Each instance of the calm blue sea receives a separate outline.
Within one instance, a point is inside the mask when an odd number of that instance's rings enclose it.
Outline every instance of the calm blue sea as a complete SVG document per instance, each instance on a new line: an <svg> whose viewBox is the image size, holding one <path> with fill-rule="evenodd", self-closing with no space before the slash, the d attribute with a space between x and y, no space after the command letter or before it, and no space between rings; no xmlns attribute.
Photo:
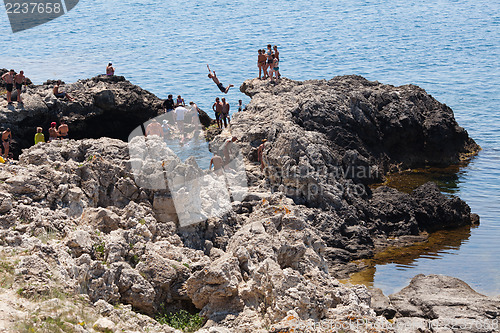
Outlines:
<svg viewBox="0 0 500 333"><path fill-rule="evenodd" d="M473 211L481 216L481 227L472 230L459 247L451 247L415 260L412 265L393 264L377 266L374 283L386 293L397 291L418 273L438 273L459 277L481 292L492 295L500 294L500 153L500 0L373 1L277 0L272 1L208 0L187 1L117 0L80 0L79 4L67 14L49 23L20 33L12 34L5 11L0 10L0 67L22 69L36 83L57 78L69 82L103 73L107 63L112 61L118 74L164 98L169 94L182 95L186 101L195 101L202 109L209 110L215 97L220 95L214 84L207 77L206 63L215 69L222 83L236 85L226 97L235 110L238 99L249 102L236 88L245 80L257 76L256 51L269 43L279 45L282 75L296 80L315 79L329 79L337 75L358 74L370 79L394 85L417 84L454 110L457 120L484 149L459 175L457 194L469 203Z"/></svg>

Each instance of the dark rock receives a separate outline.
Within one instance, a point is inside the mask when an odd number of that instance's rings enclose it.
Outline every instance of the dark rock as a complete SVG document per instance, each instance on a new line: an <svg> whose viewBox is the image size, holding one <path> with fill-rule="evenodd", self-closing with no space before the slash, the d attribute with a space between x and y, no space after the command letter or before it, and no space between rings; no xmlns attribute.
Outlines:
<svg viewBox="0 0 500 333"><path fill-rule="evenodd" d="M412 85L397 87L369 81L359 76L342 76L329 81L319 80L299 82L283 78L277 86L258 79L244 81L240 90L252 98L246 112L235 114L232 123L232 134L238 137L241 151L252 162L257 162L257 147L266 139L263 156L265 165L264 176L268 187L273 191L282 192L294 200L295 204L307 206L308 221L320 234L327 247L325 251L332 274L344 274L358 265L346 267L345 263L355 259L371 257L378 246L387 246L389 238L397 240L406 237L422 240L421 233L471 224L475 221L468 205L458 198L444 196L433 182L425 184L409 194L383 186L373 190L365 185L385 179L386 172L421 166L457 163L468 154L475 152L480 148L456 122L451 109L435 100L422 89Z"/></svg>
<svg viewBox="0 0 500 333"><path fill-rule="evenodd" d="M48 129L53 121L59 125L61 119L65 119L70 129L70 138L76 139L108 137L127 141L132 130L149 119L159 115L162 111L162 101L153 94L131 83L121 76L110 76L102 75L90 79L80 80L72 84L61 84L61 90L69 93L76 100L72 103L66 99L58 99L51 93L56 80L49 80L42 85L28 87L27 91L23 94L24 106L9 106L0 104L0 124L5 128L10 127L13 135L12 150L17 158L22 149L32 146L36 127L40 127L44 129L45 138L48 139ZM200 121L205 126L210 126L213 120L204 112L200 110Z"/></svg>

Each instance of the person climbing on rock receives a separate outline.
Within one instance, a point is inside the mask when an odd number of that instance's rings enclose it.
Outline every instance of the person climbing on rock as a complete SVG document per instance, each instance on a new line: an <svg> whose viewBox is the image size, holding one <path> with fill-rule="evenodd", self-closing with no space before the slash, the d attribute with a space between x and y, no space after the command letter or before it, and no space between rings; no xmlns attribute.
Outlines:
<svg viewBox="0 0 500 333"><path fill-rule="evenodd" d="M214 172L218 175L222 175L223 173L223 158L218 155L214 153L214 155L210 161L209 170L212 170L212 164L214 167Z"/></svg>
<svg viewBox="0 0 500 333"><path fill-rule="evenodd" d="M233 136L233 137L225 141L225 142L222 147L222 149L224 157L224 163L226 166L231 162L230 153L232 148L234 144L237 140L237 137Z"/></svg>
<svg viewBox="0 0 500 333"><path fill-rule="evenodd" d="M2 75L2 80L4 80L6 84L7 96L7 101L10 106L12 103L11 97L12 95L14 80L14 76L15 72L12 68L10 71Z"/></svg>
<svg viewBox="0 0 500 333"><path fill-rule="evenodd" d="M162 127L154 117L152 121L146 128L146 136L149 136L156 135L160 137L163 137L163 129Z"/></svg>
<svg viewBox="0 0 500 333"><path fill-rule="evenodd" d="M53 94L58 98L64 98L64 97L68 98L69 101L74 101L74 100L68 93L59 91L59 88L61 84L61 80L58 80L56 84L53 88Z"/></svg>
<svg viewBox="0 0 500 333"><path fill-rule="evenodd" d="M3 155L6 160L9 156L10 143L12 138L12 136L10 128L7 128L6 130L2 132L2 144L4 149L4 153Z"/></svg>
<svg viewBox="0 0 500 333"><path fill-rule="evenodd" d="M35 145L41 142L45 143L45 138L43 133L41 132L43 131L42 127L37 127L37 133L35 135L34 139Z"/></svg>
<svg viewBox="0 0 500 333"><path fill-rule="evenodd" d="M215 72L213 70L213 73L210 69L209 65L207 63L207 67L209 71L208 77L212 79L213 81L217 86L220 90L222 92L226 94L227 94L230 88L234 86L235 85L230 84L227 88L222 85L218 79Z"/></svg>

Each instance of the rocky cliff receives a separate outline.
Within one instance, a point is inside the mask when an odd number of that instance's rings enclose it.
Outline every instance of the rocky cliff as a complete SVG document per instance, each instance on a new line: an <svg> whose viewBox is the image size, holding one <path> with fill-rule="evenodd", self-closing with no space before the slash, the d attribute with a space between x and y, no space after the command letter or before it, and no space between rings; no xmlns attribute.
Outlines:
<svg viewBox="0 0 500 333"><path fill-rule="evenodd" d="M416 291L407 290L389 298L369 291L366 287L341 285L337 279L356 269L353 259L369 257L380 248L394 241L422 239L422 232L474 223L477 219L463 200L442 195L434 184L427 183L408 195L387 187L371 189L366 184L383 178L386 171L425 163L440 164L454 162L479 148L455 122L451 110L439 104L417 87L391 87L369 82L359 77L343 77L327 81L295 82L285 79L275 86L256 80L245 82L241 89L253 97L246 110L233 117L231 132L240 138L231 154L241 158L246 176L241 176L241 165L229 165L223 174L202 170L191 157L182 162L157 136L133 138L129 143L109 138L59 141L37 145L25 150L15 164L0 165L0 237L1 281L8 281L21 297L33 300L44 298L53 305L54 290L81 296L95 315L90 326L82 325L82 315L63 323L75 331L133 331L168 332L172 329L138 313L153 317L164 312L184 310L201 313L207 321L201 332L284 332L299 328L317 328L319 324L349 332L373 332L375 327L391 327L385 316L406 323L452 317L441 308L448 306L445 298L423 299L421 291L438 278L420 279L412 285ZM384 146L384 140L375 135L392 136L391 124L410 128L425 141L405 152ZM480 297L470 290L470 307L476 307L475 318L491 320L498 317L498 301ZM376 108L369 97L393 89L400 92L398 99ZM155 98L144 92L118 105L142 105ZM261 171L255 152L265 137L268 141L264 147L265 170ZM431 149L437 139L447 143L440 161ZM108 87L107 78L94 78L85 84ZM212 141L212 150L224 142L228 133L223 133ZM455 281L442 278L441 286L464 287ZM404 306L407 298L423 300L410 308ZM431 129L437 126L444 131L442 137ZM246 178L246 188L236 181ZM183 223L200 217L199 223ZM129 85L117 78L119 85Z"/></svg>
<svg viewBox="0 0 500 333"><path fill-rule="evenodd" d="M47 140L50 123L57 122L58 126L63 118L70 127L70 138L77 139L109 137L126 141L133 129L161 113L163 101L151 93L131 83L121 76L107 76L103 75L89 79L80 80L75 83L61 85L61 90L70 94L76 100L72 102L66 99L57 99L52 92L55 81L50 80L42 85L30 85L22 95L24 103L23 107L16 104L8 106L4 95L0 100L0 123L2 128L11 128L13 135L12 147L16 157L24 149L33 145L33 139L37 127L42 127ZM200 121L206 128L213 122L203 110L200 114ZM13 100L18 97L16 91Z"/></svg>
<svg viewBox="0 0 500 333"><path fill-rule="evenodd" d="M387 244L386 239L408 235L417 236L423 231L431 232L438 229L476 223L479 217L470 214L470 208L458 198L446 199L433 183L425 184L409 195L383 186L373 190L367 184L383 180L387 172L407 168L457 163L480 148L456 122L451 109L435 100L422 89L412 85L397 87L368 81L360 76L345 76L326 81L313 81L298 82L284 79L276 86L257 79L245 81L240 90L253 98L245 111L234 116L231 132L241 139L241 147L248 160L256 162L258 146L265 140L263 155L265 170L254 181L271 190L282 192L298 204L311 208L313 212L308 219L327 245L326 256L334 263L346 263L353 259L369 256L379 243ZM345 270L350 265L331 265L332 271Z"/></svg>

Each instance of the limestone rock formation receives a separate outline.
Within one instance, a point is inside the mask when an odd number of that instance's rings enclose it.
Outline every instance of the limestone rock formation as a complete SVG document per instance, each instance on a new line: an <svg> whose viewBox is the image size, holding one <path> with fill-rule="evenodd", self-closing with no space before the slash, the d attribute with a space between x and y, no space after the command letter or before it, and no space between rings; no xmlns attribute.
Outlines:
<svg viewBox="0 0 500 333"><path fill-rule="evenodd" d="M389 296L391 303L397 312L397 321L402 325L413 326L416 331L432 332L441 331L468 333L477 333L496 332L500 330L499 318L500 314L500 299L496 299L482 295L476 292L464 282L458 279L441 275L425 275L421 274L414 277L408 286L399 292Z"/></svg>
<svg viewBox="0 0 500 333"><path fill-rule="evenodd" d="M246 110L235 115L231 129L244 158L244 165L230 164L224 173L209 172L199 167L193 157L182 161L158 136L134 137L129 143L109 138L55 141L24 149L17 162L0 166L0 253L16 254L16 259L2 264L13 277L13 284L23 298L50 297L54 289L83 296L99 315L92 320L92 328L71 324L81 331L132 330L175 331L154 322L150 317L181 309L202 314L206 320L202 332L249 332L290 331L299 327L316 327L320 324L347 331L373 333L373 327L391 326L387 318L396 314L397 320L433 320L432 315L445 310L432 308L434 299L425 300L420 287L397 296L374 299L365 286L346 286L336 280L357 268L350 260L369 257L381 246L390 245L389 238L418 236L423 232L469 224L477 220L466 203L457 198L444 196L433 183L425 184L408 194L384 186L373 189L365 185L383 178L386 171L411 166L457 162L461 156L479 148L454 121L451 111L417 88L409 86L396 88L369 82L359 77L344 77L327 81L295 82L285 79L275 86L256 80L245 82L241 89L253 97ZM81 81L70 88L80 102L73 104L51 98L49 85L31 88L25 111L0 113L16 131L39 125L37 118L67 116L74 131L88 132L89 127L118 126L123 119L156 115L160 100L119 77L100 77ZM478 318L494 317L489 300L474 296ZM261 171L255 157L262 138L268 139L264 151L265 171ZM228 134L223 132L210 143L213 151L221 150ZM423 302L405 308L407 294ZM434 152L438 141L444 142L442 151ZM127 320L132 310L141 313ZM395 143L408 139L401 147Z"/></svg>
<svg viewBox="0 0 500 333"><path fill-rule="evenodd" d="M395 87L365 80L358 76L343 76L330 80L297 82L283 78L277 86L258 79L246 80L239 89L252 98L245 111L235 115L232 124L232 133L240 139L241 149L250 161L256 161L258 147L265 138L263 157L265 168L263 174L257 174L254 181L273 191L279 191L293 199L295 203L311 208L308 219L327 245L325 255L329 260L331 272L346 273L352 268L347 264L350 260L371 256L377 244L387 244L386 239L408 235L415 236L424 231L430 232L444 228L472 224L478 220L467 204L458 198L445 198L434 184L425 184L409 195L386 187L372 189L366 185L384 179L387 172L412 167L456 163L479 148L454 119L452 110L434 99L416 86Z"/></svg>

